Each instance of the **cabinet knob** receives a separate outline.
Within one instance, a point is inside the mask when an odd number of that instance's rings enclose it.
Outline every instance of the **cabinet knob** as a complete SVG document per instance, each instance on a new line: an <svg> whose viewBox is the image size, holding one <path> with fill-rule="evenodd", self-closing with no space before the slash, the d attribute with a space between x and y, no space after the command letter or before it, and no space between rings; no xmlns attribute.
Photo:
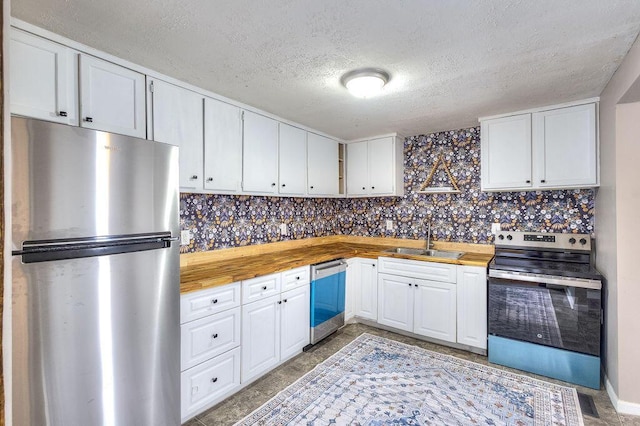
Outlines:
<svg viewBox="0 0 640 426"><path fill-rule="evenodd" d="M408 284L411 288L412 284L411 283Z"/></svg>
<svg viewBox="0 0 640 426"><path fill-rule="evenodd" d="M547 181L544 179L543 179L539 182L544 183Z"/></svg>
<svg viewBox="0 0 640 426"><path fill-rule="evenodd" d="M263 286L262 289L262 290L266 290L267 288L267 286Z"/></svg>
<svg viewBox="0 0 640 426"><path fill-rule="evenodd" d="M218 300L219 299L212 299L211 302L213 304L217 304Z"/></svg>
<svg viewBox="0 0 640 426"><path fill-rule="evenodd" d="M285 304L287 301L287 299L284 299Z"/></svg>
<svg viewBox="0 0 640 426"><path fill-rule="evenodd" d="M85 117L84 120L86 122L93 122L93 118L91 117Z"/></svg>
<svg viewBox="0 0 640 426"><path fill-rule="evenodd" d="M372 186L371 189L375 189L375 186Z"/></svg>
<svg viewBox="0 0 640 426"><path fill-rule="evenodd" d="M196 175L192 175L190 178L190 180L197 180L198 178L198 176Z"/></svg>
<svg viewBox="0 0 640 426"><path fill-rule="evenodd" d="M282 301L278 301L278 304L282 304Z"/></svg>
<svg viewBox="0 0 640 426"><path fill-rule="evenodd" d="M276 183L272 183L271 186L274 187L276 186Z"/></svg>
<svg viewBox="0 0 640 426"><path fill-rule="evenodd" d="M213 180L213 178L211 177L209 177L205 180L208 182L212 182Z"/></svg>
<svg viewBox="0 0 640 426"><path fill-rule="evenodd" d="M59 111L57 115L63 117L67 117L67 112L65 111Z"/></svg>
<svg viewBox="0 0 640 426"><path fill-rule="evenodd" d="M218 380L218 378L216 377L212 378L211 381L212 383L216 383Z"/></svg>
<svg viewBox="0 0 640 426"><path fill-rule="evenodd" d="M286 184L283 184L280 186L285 187L286 187Z"/></svg>
<svg viewBox="0 0 640 426"><path fill-rule="evenodd" d="M367 188L363 187L362 186L362 190L365 190Z"/></svg>
<svg viewBox="0 0 640 426"><path fill-rule="evenodd" d="M377 266L374 264L370 265L374 268Z"/></svg>
<svg viewBox="0 0 640 426"><path fill-rule="evenodd" d="M296 276L296 280L299 280L301 278L298 276Z"/></svg>
<svg viewBox="0 0 640 426"><path fill-rule="evenodd" d="M212 335L212 338L215 339L218 337L218 334L216 333Z"/></svg>
<svg viewBox="0 0 640 426"><path fill-rule="evenodd" d="M526 183L531 183L531 181L530 180L526 180Z"/></svg>
<svg viewBox="0 0 640 426"><path fill-rule="evenodd" d="M310 189L314 189L314 186L310 186Z"/></svg>

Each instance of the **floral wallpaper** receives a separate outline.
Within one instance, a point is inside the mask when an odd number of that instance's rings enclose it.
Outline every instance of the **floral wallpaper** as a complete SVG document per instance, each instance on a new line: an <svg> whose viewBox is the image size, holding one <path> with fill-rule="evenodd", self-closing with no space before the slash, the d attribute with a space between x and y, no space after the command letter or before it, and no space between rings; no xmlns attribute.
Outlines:
<svg viewBox="0 0 640 426"><path fill-rule="evenodd" d="M340 234L363 236L383 236L413 239L425 238L427 219L431 222L433 240L490 244L493 240L490 224L498 222L506 230L589 233L594 233L594 207L595 191L591 189L527 192L484 193L480 191L480 127L415 136L406 139L404 145L405 197L337 199L293 198L182 193L180 197L181 230L190 229L192 236L191 245L181 247L182 252L193 252L287 240ZM440 154L460 189L460 193L423 194L418 192ZM452 186L445 169L439 165L429 186ZM280 235L279 225L287 224L289 235ZM386 230L386 220L392 221L393 230Z"/></svg>

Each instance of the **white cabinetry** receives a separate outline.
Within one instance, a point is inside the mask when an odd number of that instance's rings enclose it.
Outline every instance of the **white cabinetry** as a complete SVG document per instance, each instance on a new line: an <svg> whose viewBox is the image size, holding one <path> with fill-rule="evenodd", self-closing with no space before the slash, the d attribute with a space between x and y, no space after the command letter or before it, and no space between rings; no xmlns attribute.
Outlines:
<svg viewBox="0 0 640 426"><path fill-rule="evenodd" d="M310 299L309 265L286 272L255 278L243 282L242 331L242 365L241 369L242 383L247 383L267 372L285 360L301 352L303 347L309 343ZM280 292L282 281L287 291Z"/></svg>
<svg viewBox="0 0 640 426"><path fill-rule="evenodd" d="M279 173L278 190L279 194L288 195L296 195L301 196L306 194L307 162L306 163L307 153L306 147L307 143L307 132L301 129L281 123L279 123Z"/></svg>
<svg viewBox="0 0 640 426"><path fill-rule="evenodd" d="M360 292L359 275L357 268L359 262L359 258L350 258L346 260L347 265L345 281L345 322L347 322L355 316L355 299Z"/></svg>
<svg viewBox="0 0 640 426"><path fill-rule="evenodd" d="M277 194L278 170L278 122L270 118L248 111L243 111L243 132L244 137L243 144L243 191L248 192L267 194Z"/></svg>
<svg viewBox="0 0 640 426"><path fill-rule="evenodd" d="M146 137L145 94L145 75L106 61L84 54L80 54L79 62L80 76L80 108L81 126L93 129L117 133L142 138Z"/></svg>
<svg viewBox="0 0 640 426"><path fill-rule="evenodd" d="M483 349L487 349L487 305L485 302L487 299L487 273L486 268L470 266L458 266L457 271L457 286L458 290L457 295L457 338L459 343Z"/></svg>
<svg viewBox="0 0 640 426"><path fill-rule="evenodd" d="M190 189L203 189L203 119L204 97L195 92L155 79L149 79L149 90L153 119L150 127L152 140L175 145L180 147L179 162L179 182L181 188Z"/></svg>
<svg viewBox="0 0 640 426"><path fill-rule="evenodd" d="M228 285L181 295L181 417L184 421L215 404L240 387L240 330L241 326L240 311L240 283L233 283Z"/></svg>
<svg viewBox="0 0 640 426"><path fill-rule="evenodd" d="M456 342L456 287L455 283L444 282L420 279L412 277L380 273L378 277L379 289L378 322L382 324L421 335L451 342Z"/></svg>
<svg viewBox="0 0 640 426"><path fill-rule="evenodd" d="M366 141L347 144L347 196L400 196L404 195L403 172L403 144L400 138L393 136L389 136Z"/></svg>
<svg viewBox="0 0 640 426"><path fill-rule="evenodd" d="M13 28L10 34L10 107L11 113L70 125L78 125L78 95L77 52L67 47Z"/></svg>
<svg viewBox="0 0 640 426"><path fill-rule="evenodd" d="M204 189L219 192L240 192L242 188L242 128L241 111L239 107L209 98L205 98L204 109Z"/></svg>
<svg viewBox="0 0 640 426"><path fill-rule="evenodd" d="M509 190L531 190L592 187L599 185L598 170L597 103L590 102L582 104L560 107L551 107L525 113L518 113L502 117L481 119L481 188L486 191Z"/></svg>
<svg viewBox="0 0 640 426"><path fill-rule="evenodd" d="M366 319L377 320L378 316L378 296L377 273L377 260L373 259L367 259L363 258L353 265L357 270L356 274L358 278L359 284L355 297L355 316Z"/></svg>
<svg viewBox="0 0 640 426"><path fill-rule="evenodd" d="M308 133L307 146L307 191L309 195L316 196L334 196L339 194L339 157L338 142L329 138L312 133Z"/></svg>

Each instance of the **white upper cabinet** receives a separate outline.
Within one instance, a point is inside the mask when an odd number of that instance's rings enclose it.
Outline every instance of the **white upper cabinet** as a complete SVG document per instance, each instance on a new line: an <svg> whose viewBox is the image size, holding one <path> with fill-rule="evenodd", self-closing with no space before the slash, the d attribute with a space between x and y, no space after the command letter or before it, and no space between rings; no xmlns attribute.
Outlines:
<svg viewBox="0 0 640 426"><path fill-rule="evenodd" d="M362 195L368 195L369 191L369 177L368 154L368 141L346 144L347 178L347 184L346 191L349 196Z"/></svg>
<svg viewBox="0 0 640 426"><path fill-rule="evenodd" d="M172 144L180 147L179 183L181 188L192 189L202 189L203 183L202 171L203 167L203 96L196 93L159 80L150 79L149 83L151 90L153 117L152 134L155 141Z"/></svg>
<svg viewBox="0 0 640 426"><path fill-rule="evenodd" d="M301 196L306 194L307 156L307 132L303 130L283 123L279 123L279 174L278 193L285 195L296 195Z"/></svg>
<svg viewBox="0 0 640 426"><path fill-rule="evenodd" d="M524 115L513 116L483 121L481 125L481 184L482 190L486 190L510 188L528 188L532 187L531 164L531 117L529 113Z"/></svg>
<svg viewBox="0 0 640 426"><path fill-rule="evenodd" d="M403 143L401 139L395 136L389 136L366 141L347 144L347 196L402 196L404 192L403 173Z"/></svg>
<svg viewBox="0 0 640 426"><path fill-rule="evenodd" d="M488 191L507 190L533 190L592 187L599 186L598 166L597 103L592 102L583 104L555 108L551 107L536 111L497 118L481 119L482 132L481 137L482 177L481 184L482 190Z"/></svg>
<svg viewBox="0 0 640 426"><path fill-rule="evenodd" d="M242 181L242 124L240 108L226 103L209 98L205 98L204 132L204 189L219 192L240 192Z"/></svg>
<svg viewBox="0 0 640 426"><path fill-rule="evenodd" d="M278 122L270 118L248 111L244 111L243 118L244 139L243 144L243 191L256 193L271 194L277 193L278 171Z"/></svg>
<svg viewBox="0 0 640 426"><path fill-rule="evenodd" d="M88 55L81 54L79 59L80 63L80 108L81 126L98 130L102 130L141 138L145 138L146 134L145 99L145 76L134 71Z"/></svg>
<svg viewBox="0 0 640 426"><path fill-rule="evenodd" d="M545 187L586 186L595 186L597 182L596 105L592 103L577 106L552 110L533 114L533 131L532 135L534 149L533 154L535 169L534 177L536 186Z"/></svg>
<svg viewBox="0 0 640 426"><path fill-rule="evenodd" d="M339 194L339 157L338 142L329 138L312 133L308 133L307 146L307 191L310 196L334 196Z"/></svg>
<svg viewBox="0 0 640 426"><path fill-rule="evenodd" d="M78 125L77 91L78 87L77 64L77 52L67 47L13 28L10 34L10 107L11 113L65 124Z"/></svg>

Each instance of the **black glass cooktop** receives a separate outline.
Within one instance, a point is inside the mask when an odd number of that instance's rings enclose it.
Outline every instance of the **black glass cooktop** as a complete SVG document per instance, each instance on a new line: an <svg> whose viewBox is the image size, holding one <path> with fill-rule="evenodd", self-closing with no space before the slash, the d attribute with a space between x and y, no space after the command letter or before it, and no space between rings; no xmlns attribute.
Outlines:
<svg viewBox="0 0 640 426"><path fill-rule="evenodd" d="M587 258L586 262L577 259L567 261L558 259L549 260L543 256L539 256L536 258L526 257L516 257L508 255L502 255L497 251L496 256L489 265L489 269L550 275L586 279L601 280L602 276L595 268Z"/></svg>

